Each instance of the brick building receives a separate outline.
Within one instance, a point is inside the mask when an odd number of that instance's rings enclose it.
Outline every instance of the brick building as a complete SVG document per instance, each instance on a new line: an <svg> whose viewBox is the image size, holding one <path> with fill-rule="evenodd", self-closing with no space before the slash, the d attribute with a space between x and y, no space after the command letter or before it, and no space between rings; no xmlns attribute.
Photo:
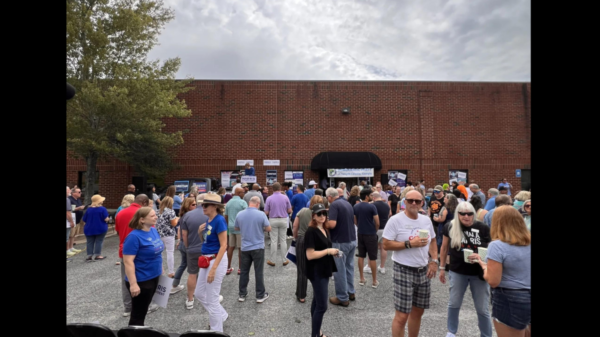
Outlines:
<svg viewBox="0 0 600 337"><path fill-rule="evenodd" d="M168 174L163 184L171 184L182 177L220 177L220 171L243 169L235 163L240 159L254 159L258 184L265 185L266 169L277 170L278 181L283 181L284 170L304 170L304 182L314 179L318 182L325 174L325 170L311 170L311 163L318 154L324 152L371 152L381 160L381 168L375 168L373 181L378 181L390 170L405 170L408 180L425 179L427 188L449 181L449 170L467 171L469 181L473 181L485 190L497 186L501 178L506 177L516 190L521 190L521 179L526 188L530 186L531 146L531 83L434 82L285 81L254 81L198 80L191 84L195 89L181 96L193 113L191 117L182 119L165 119L165 131L184 130L184 144L176 148L176 160L182 168ZM107 198L104 205L117 208L127 186L137 174L128 165L115 161L99 163L99 192ZM84 162L67 156L67 185L81 184L81 173L86 170ZM280 160L280 166L262 166L265 159ZM522 178L516 178L516 169L522 169Z"/></svg>

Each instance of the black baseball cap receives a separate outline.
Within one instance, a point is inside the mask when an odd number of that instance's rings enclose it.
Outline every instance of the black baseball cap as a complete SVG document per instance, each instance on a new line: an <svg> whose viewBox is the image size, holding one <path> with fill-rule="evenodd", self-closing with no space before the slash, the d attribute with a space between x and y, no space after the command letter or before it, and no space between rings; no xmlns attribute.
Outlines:
<svg viewBox="0 0 600 337"><path fill-rule="evenodd" d="M326 209L324 205L320 203L313 205L313 208L312 206L311 210L313 214L323 211L327 210Z"/></svg>

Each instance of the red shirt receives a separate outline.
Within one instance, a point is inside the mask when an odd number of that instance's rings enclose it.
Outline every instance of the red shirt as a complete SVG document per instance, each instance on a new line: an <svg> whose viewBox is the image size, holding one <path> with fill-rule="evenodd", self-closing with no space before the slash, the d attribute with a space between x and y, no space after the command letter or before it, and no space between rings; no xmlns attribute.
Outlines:
<svg viewBox="0 0 600 337"><path fill-rule="evenodd" d="M133 218L135 213L143 206L135 203L131 203L129 207L121 210L118 214L115 220L115 229L118 234L120 239L119 252L119 257L123 259L123 253L122 255L124 240L133 229L129 227L129 224Z"/></svg>

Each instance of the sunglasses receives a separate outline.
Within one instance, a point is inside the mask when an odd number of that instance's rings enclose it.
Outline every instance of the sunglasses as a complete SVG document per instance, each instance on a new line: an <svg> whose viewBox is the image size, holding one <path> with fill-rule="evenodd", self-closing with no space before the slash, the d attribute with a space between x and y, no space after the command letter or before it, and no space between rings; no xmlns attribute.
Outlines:
<svg viewBox="0 0 600 337"><path fill-rule="evenodd" d="M442 191L437 190L433 190L434 193L439 193Z"/></svg>
<svg viewBox="0 0 600 337"><path fill-rule="evenodd" d="M191 204L191 206L197 206L197 204Z"/></svg>
<svg viewBox="0 0 600 337"><path fill-rule="evenodd" d="M464 216L472 216L475 214L472 212L459 212L458 211L459 215Z"/></svg>
<svg viewBox="0 0 600 337"><path fill-rule="evenodd" d="M323 212L325 211L316 213L316 215L320 217L320 216L324 216L327 217L327 212Z"/></svg>
<svg viewBox="0 0 600 337"><path fill-rule="evenodd" d="M530 208L530 205L525 205L524 208Z"/></svg>
<svg viewBox="0 0 600 337"><path fill-rule="evenodd" d="M405 199L405 203L408 204L415 204L420 203L424 200L420 199Z"/></svg>
<svg viewBox="0 0 600 337"><path fill-rule="evenodd" d="M203 209L204 208L207 208L212 205L209 204L202 204Z"/></svg>

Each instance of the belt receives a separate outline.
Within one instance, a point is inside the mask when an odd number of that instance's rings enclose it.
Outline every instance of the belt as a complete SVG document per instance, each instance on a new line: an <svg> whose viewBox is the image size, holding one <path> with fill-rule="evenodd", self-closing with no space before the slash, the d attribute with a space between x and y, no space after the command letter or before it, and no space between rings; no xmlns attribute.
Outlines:
<svg viewBox="0 0 600 337"><path fill-rule="evenodd" d="M216 256L216 254L210 254L208 255L204 254L201 256L207 256L208 257L215 258Z"/></svg>
<svg viewBox="0 0 600 337"><path fill-rule="evenodd" d="M403 267L413 271L419 272L426 271L428 270L428 266L418 267L413 267L400 264L396 262L393 262L399 265L401 267Z"/></svg>
<svg viewBox="0 0 600 337"><path fill-rule="evenodd" d="M493 289L505 291L520 292L526 292L531 293L531 289L515 289L507 288L498 287L494 288L491 289Z"/></svg>

